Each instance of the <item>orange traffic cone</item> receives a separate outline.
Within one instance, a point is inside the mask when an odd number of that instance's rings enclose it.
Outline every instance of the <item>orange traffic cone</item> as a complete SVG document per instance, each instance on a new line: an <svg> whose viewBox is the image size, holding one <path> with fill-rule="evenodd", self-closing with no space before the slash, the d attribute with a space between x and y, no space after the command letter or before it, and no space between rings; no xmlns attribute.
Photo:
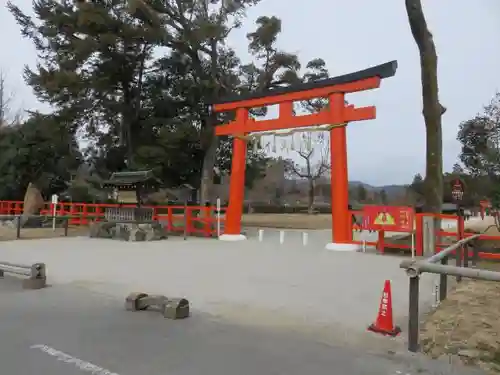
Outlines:
<svg viewBox="0 0 500 375"><path fill-rule="evenodd" d="M372 324L368 327L368 330L374 332L386 335L397 336L401 331L400 327L394 326L393 321L392 304L391 289L390 280L386 280L385 282L383 291L379 307L379 311L377 317L376 322Z"/></svg>

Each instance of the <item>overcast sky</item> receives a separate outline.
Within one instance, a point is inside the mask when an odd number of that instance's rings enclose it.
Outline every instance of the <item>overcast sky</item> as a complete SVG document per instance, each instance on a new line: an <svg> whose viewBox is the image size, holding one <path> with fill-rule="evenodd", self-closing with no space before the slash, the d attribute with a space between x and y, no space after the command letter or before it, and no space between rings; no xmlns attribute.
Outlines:
<svg viewBox="0 0 500 375"><path fill-rule="evenodd" d="M348 131L349 174L350 180L359 180L375 185L409 183L415 173L425 171L425 129L422 116L419 57L409 29L403 0L313 0L293 2L289 0L264 0L248 13L248 19L243 28L231 34L230 43L243 57L248 56L246 33L253 30L255 20L259 15L277 16L283 20L283 30L279 45L284 50L298 54L303 62L318 57L326 60L331 76L359 70L392 60L398 60L399 68L395 77L383 81L380 89L371 92L352 95L347 100L357 105L377 105L377 120L349 124ZM475 115L500 87L500 0L424 0L424 10L436 44L439 57L439 80L441 101L448 109L443 119L444 168L449 171L456 160L460 147L455 139L459 123ZM0 8L0 16L2 53L0 57L0 65L8 74L8 84L16 92L17 104L27 109L43 108L24 84L21 76L23 64L35 65L36 57L30 42L22 39L17 26L5 8ZM15 0L22 8L29 9L32 0Z"/></svg>

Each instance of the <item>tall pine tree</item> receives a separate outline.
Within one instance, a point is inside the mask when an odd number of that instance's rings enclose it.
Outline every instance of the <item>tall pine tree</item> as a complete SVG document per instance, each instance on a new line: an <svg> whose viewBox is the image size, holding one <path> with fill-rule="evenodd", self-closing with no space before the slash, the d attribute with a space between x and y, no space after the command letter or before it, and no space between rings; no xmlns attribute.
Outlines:
<svg viewBox="0 0 500 375"><path fill-rule="evenodd" d="M129 14L125 1L109 0L88 2L67 0L38 0L33 3L34 18L30 17L12 2L8 2L8 8L21 28L22 35L32 40L40 59L35 67L25 66L25 78L39 100L51 105L59 116L65 119L69 126L69 131L83 130L89 139L106 150L113 148L123 148L122 157L132 169L134 162L134 151L140 135L144 79L148 72L152 52L158 41L158 33L153 28Z"/></svg>

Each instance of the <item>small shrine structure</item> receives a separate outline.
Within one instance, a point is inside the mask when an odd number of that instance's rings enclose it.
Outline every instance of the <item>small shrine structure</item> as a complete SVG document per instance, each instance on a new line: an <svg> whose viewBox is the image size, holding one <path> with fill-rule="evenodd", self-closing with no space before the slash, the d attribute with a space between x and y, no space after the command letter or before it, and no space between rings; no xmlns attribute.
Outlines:
<svg viewBox="0 0 500 375"><path fill-rule="evenodd" d="M117 221L123 220L126 221L149 221L153 220L153 209L142 207L144 197L149 194L155 192L162 186L162 182L155 176L151 170L146 170L142 171L136 171L114 172L107 181L103 182L103 187L113 190L113 197L121 206L106 209L105 216L106 220Z"/></svg>

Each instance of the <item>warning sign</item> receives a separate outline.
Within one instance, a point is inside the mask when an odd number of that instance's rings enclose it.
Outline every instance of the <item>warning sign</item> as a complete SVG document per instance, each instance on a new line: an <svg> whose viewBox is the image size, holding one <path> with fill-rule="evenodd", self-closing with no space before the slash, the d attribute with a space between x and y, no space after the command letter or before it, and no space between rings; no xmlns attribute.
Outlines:
<svg viewBox="0 0 500 375"><path fill-rule="evenodd" d="M457 178L452 183L451 195L455 203L459 203L462 201L464 193L464 184L462 180Z"/></svg>
<svg viewBox="0 0 500 375"><path fill-rule="evenodd" d="M370 206L372 205L363 207L363 229L372 230L399 231L413 231L414 227L414 211L412 207L396 206Z"/></svg>
<svg viewBox="0 0 500 375"><path fill-rule="evenodd" d="M379 225L395 225L395 221L393 217L388 213L384 212L380 213L379 214L374 221L374 224Z"/></svg>

